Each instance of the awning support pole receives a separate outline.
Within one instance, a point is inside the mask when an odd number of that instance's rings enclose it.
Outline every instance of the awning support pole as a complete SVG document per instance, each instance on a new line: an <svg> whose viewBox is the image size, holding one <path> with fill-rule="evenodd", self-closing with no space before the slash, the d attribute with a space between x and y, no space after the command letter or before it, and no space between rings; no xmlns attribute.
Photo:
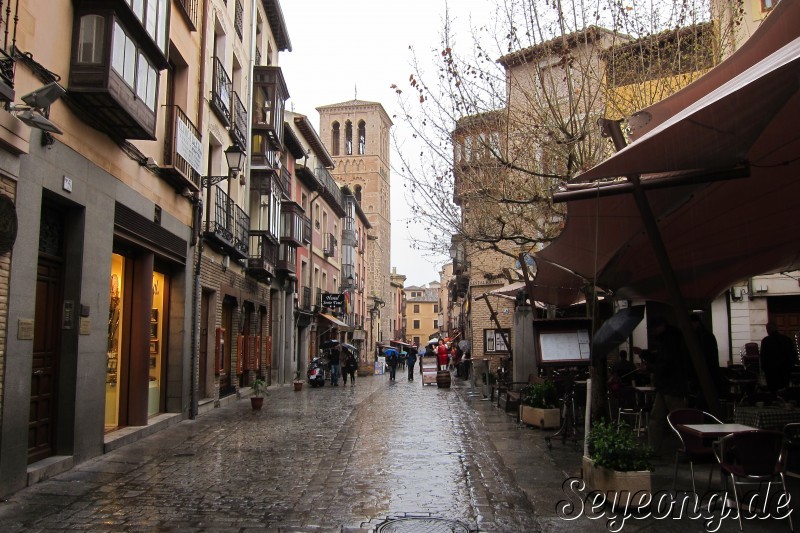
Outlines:
<svg viewBox="0 0 800 533"><path fill-rule="evenodd" d="M502 331L504 329L499 322L497 318L497 313L493 308L489 300L487 293L482 294L484 295L475 298L475 300L484 299L490 313L490 318L494 323L497 329ZM511 345L510 340L506 335L502 335L509 354L509 361L513 360L513 354Z"/></svg>
<svg viewBox="0 0 800 533"><path fill-rule="evenodd" d="M718 415L722 413L715 387L696 334L689 320L689 311L686 306L654 215L648 200L641 186L640 175L627 175L627 179L633 188L633 195L663 277L666 288L675 311L678 326L686 343L701 390L707 407L713 414ZM617 149L621 149L625 143L620 126L620 121L601 119L600 124L604 134L612 138Z"/></svg>

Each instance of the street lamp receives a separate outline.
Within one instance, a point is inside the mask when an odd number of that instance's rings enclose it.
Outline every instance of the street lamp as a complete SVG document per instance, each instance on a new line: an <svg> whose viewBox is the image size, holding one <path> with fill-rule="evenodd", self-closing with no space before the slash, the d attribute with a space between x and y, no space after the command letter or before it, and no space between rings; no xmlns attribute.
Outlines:
<svg viewBox="0 0 800 533"><path fill-rule="evenodd" d="M224 152L229 171L227 175L221 176L203 176L201 179L201 185L204 189L232 177L236 177L243 169L246 153L239 145L237 141L230 145Z"/></svg>

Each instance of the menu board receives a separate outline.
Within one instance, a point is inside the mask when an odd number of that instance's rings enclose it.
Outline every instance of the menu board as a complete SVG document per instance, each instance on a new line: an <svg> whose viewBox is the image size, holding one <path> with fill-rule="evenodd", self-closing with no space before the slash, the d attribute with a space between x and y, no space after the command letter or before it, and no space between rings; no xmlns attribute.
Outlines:
<svg viewBox="0 0 800 533"><path fill-rule="evenodd" d="M561 366L586 365L591 362L591 339L590 335L591 321L587 319L577 318L567 318L563 319L534 320L534 332L536 360L538 364Z"/></svg>
<svg viewBox="0 0 800 533"><path fill-rule="evenodd" d="M588 363L590 356L590 342L588 330L580 330L572 332L540 333L541 360L547 362L584 360Z"/></svg>

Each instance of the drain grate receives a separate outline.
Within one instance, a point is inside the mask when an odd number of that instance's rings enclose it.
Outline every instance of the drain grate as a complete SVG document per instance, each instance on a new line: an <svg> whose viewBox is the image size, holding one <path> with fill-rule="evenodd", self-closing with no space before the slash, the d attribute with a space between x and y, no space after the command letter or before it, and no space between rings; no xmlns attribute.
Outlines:
<svg viewBox="0 0 800 533"><path fill-rule="evenodd" d="M180 452L173 454L173 457L193 457L195 454L192 452Z"/></svg>
<svg viewBox="0 0 800 533"><path fill-rule="evenodd" d="M403 518L388 519L374 530L378 533L406 533L410 532L431 533L470 533L469 527L457 521L447 519L428 517L407 517Z"/></svg>

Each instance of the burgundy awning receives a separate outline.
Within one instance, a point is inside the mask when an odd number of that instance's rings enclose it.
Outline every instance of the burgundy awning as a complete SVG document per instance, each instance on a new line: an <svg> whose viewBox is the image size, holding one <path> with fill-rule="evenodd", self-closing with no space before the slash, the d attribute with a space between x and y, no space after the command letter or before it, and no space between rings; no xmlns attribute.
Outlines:
<svg viewBox="0 0 800 533"><path fill-rule="evenodd" d="M655 125L624 149L574 180L578 183L602 178L640 175L684 298L690 302L708 302L741 278L766 273L800 269L800 92L800 2L781 2L748 44L701 79L670 98L668 104L651 106ZM538 254L536 283L544 277L550 285L577 286L580 281L549 263L561 265L601 287L612 289L620 297L668 300L663 277L631 193L569 200L565 230L553 243ZM697 175L696 183L647 190L648 182L663 178L663 173ZM750 177L707 183L702 174L745 166ZM570 298L549 299L537 294L537 299L565 305ZM779 23L771 19L789 19L791 23ZM766 32L784 32L779 37Z"/></svg>

